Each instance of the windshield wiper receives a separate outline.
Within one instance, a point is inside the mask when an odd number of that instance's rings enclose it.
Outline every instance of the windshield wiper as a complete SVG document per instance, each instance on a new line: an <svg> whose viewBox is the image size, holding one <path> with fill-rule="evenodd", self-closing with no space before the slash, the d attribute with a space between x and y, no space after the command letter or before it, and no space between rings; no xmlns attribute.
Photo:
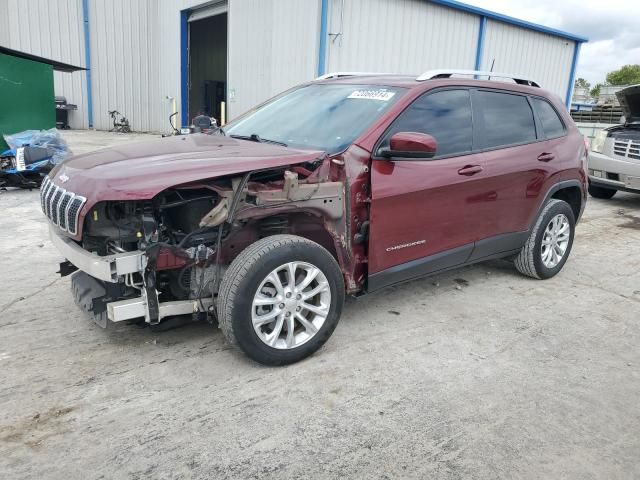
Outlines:
<svg viewBox="0 0 640 480"><path fill-rule="evenodd" d="M230 135L231 138L246 140L261 143L267 143L280 145L285 147L289 146L286 143L274 140L263 138L258 135L254 133L248 136L242 135Z"/></svg>

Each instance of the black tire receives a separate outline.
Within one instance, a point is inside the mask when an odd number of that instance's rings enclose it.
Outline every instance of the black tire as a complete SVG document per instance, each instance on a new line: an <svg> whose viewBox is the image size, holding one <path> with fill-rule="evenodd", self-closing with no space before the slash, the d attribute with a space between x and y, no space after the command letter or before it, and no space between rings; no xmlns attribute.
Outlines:
<svg viewBox="0 0 640 480"><path fill-rule="evenodd" d="M599 199L611 199L617 192L618 190L601 187L595 186L589 183L588 190L589 194L593 197Z"/></svg>
<svg viewBox="0 0 640 480"><path fill-rule="evenodd" d="M242 251L231 264L221 281L217 305L219 325L226 339L233 345L238 347L252 359L262 364L275 366L290 364L301 360L317 351L331 336L340 318L345 296L344 280L338 264L334 258L326 249L314 242L304 238L291 235L276 235L259 240ZM252 326L251 313L253 298L262 281L275 269L284 264L293 261L307 262L321 270L329 284L331 295L331 305L326 319L315 335L300 346L288 349L276 349L263 342Z"/></svg>
<svg viewBox="0 0 640 480"><path fill-rule="evenodd" d="M71 288L73 297L76 304L81 310L84 316L103 328L108 328L110 323L106 310L99 312L95 311L95 306L93 300L97 296L96 291L100 291L101 287L100 282L80 270L71 275ZM104 289L101 290L104 294Z"/></svg>
<svg viewBox="0 0 640 480"><path fill-rule="evenodd" d="M538 279L547 279L556 275L562 268L566 262L570 254L574 238L575 230L575 218L574 213L569 204L561 200L555 199L550 199L544 207L537 220L526 243L522 248L514 262L516 269L524 275ZM545 230L553 218L560 214L565 215L568 220L570 228L568 245L562 258L556 266L552 268L548 268L544 263L542 259L542 241L544 236Z"/></svg>

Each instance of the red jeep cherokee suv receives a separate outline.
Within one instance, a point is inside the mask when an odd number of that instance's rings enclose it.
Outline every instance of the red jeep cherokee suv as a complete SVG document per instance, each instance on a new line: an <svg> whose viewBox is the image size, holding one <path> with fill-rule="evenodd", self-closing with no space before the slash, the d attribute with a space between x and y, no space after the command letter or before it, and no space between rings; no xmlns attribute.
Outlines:
<svg viewBox="0 0 640 480"><path fill-rule="evenodd" d="M496 73L457 71L430 71L417 77L357 74L331 74L288 91L246 113L214 135L195 134L115 147L75 157L58 166L41 187L42 209L50 220L51 239L67 260L60 265L61 275L73 274L71 285L76 302L99 324L134 320L156 325L187 314L196 319L217 321L226 338L259 363L280 365L298 361L320 348L336 328L346 294L360 295L415 278L493 258L513 257L520 273L543 280L559 273L571 251L575 225L586 203L586 145L561 101L530 80ZM468 74L507 81L487 81L460 77Z"/></svg>

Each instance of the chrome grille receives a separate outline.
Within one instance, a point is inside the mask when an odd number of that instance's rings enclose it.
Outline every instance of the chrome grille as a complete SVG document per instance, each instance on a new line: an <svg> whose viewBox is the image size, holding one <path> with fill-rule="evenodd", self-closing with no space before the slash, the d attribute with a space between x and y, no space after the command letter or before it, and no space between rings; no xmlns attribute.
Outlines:
<svg viewBox="0 0 640 480"><path fill-rule="evenodd" d="M614 153L617 155L635 160L640 160L640 141L633 140L629 139L628 140L622 139L616 139L614 143Z"/></svg>
<svg viewBox="0 0 640 480"><path fill-rule="evenodd" d="M75 194L57 186L47 177L43 182L40 191L40 199L43 212L54 224L73 235L77 234L78 220L79 214L86 200L84 197L76 195Z"/></svg>

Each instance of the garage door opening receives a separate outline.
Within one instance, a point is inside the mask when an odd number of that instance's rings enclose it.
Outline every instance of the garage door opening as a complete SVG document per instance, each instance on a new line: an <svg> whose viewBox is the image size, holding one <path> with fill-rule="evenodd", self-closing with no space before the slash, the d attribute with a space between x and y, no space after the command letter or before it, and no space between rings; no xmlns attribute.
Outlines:
<svg viewBox="0 0 640 480"><path fill-rule="evenodd" d="M189 122L197 115L202 114L214 117L220 125L224 122L226 99L227 59L227 12L202 18L195 12L189 19L189 31L188 116Z"/></svg>

